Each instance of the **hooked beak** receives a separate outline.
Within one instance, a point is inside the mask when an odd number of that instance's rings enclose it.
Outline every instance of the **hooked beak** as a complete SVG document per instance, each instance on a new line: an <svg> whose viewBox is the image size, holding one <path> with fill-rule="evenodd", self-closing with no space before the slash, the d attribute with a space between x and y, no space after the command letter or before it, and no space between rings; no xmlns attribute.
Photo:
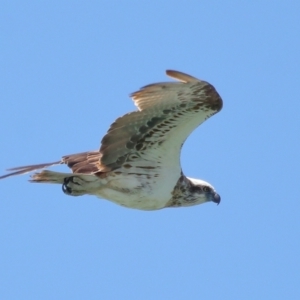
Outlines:
<svg viewBox="0 0 300 300"><path fill-rule="evenodd" d="M212 198L212 200L215 204L216 202L218 206L219 205L221 201L221 198L219 194L215 193Z"/></svg>

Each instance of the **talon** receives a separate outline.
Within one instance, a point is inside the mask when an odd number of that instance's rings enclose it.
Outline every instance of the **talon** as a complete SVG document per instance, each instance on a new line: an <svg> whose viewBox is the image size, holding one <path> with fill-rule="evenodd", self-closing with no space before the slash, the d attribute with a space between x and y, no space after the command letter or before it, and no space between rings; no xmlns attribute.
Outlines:
<svg viewBox="0 0 300 300"><path fill-rule="evenodd" d="M72 189L66 185L70 182L70 181L72 177L66 177L68 178L64 178L64 182L62 186L62 189L65 194L70 194L72 193Z"/></svg>
<svg viewBox="0 0 300 300"><path fill-rule="evenodd" d="M78 177L74 176L72 176L64 178L62 186L62 190L65 194L75 196L81 195L82 193L77 188L81 186L80 181L81 181Z"/></svg>
<svg viewBox="0 0 300 300"><path fill-rule="evenodd" d="M64 178L64 184L68 184L70 180L71 177L68 177Z"/></svg>
<svg viewBox="0 0 300 300"><path fill-rule="evenodd" d="M65 184L63 184L62 187L63 192L66 194L71 194L72 193L72 189Z"/></svg>

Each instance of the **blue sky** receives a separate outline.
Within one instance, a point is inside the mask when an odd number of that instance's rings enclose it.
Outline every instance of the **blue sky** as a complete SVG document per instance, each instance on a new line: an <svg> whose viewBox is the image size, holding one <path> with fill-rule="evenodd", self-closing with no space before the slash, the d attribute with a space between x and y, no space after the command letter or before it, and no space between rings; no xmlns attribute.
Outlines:
<svg viewBox="0 0 300 300"><path fill-rule="evenodd" d="M182 150L182 168L187 176L205 179L213 184L223 199L219 207L212 203L193 207L149 212L126 209L104 200L86 196L73 198L64 195L59 186L30 184L26 175L0 181L1 194L0 209L0 299L299 299L300 233L299 161L300 103L298 90L300 83L300 25L299 21L300 5L297 1L94 1L1 1L0 10L0 87L0 138L0 170L19 165L54 161L67 154L97 149L109 125L119 116L135 109L128 94L149 83L169 80L164 73L166 69L176 69L213 83L224 100L223 110L193 132ZM56 170L68 170L60 165Z"/></svg>

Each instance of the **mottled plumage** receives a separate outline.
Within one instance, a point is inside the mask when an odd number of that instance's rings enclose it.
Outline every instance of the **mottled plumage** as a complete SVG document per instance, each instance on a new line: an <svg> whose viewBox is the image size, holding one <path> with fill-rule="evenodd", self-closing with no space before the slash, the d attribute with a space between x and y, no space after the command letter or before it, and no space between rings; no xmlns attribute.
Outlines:
<svg viewBox="0 0 300 300"><path fill-rule="evenodd" d="M153 210L168 207L190 206L210 201L220 203L220 197L209 183L196 179L189 178L183 175L180 164L180 154L182 145L190 133L203 122L222 108L222 100L213 86L206 82L180 72L169 70L165 73L181 82L170 82L147 85L131 95L138 110L127 114L117 119L110 127L107 133L103 138L99 150L63 156L61 160L55 162L14 168L10 169L11 173L4 175L0 179L29 172L59 164L66 164L74 173L62 173L46 170L32 175L31 182L55 183L62 184L63 190L66 194L75 196L87 194L93 195L110 200L118 204L128 207L146 210Z"/></svg>

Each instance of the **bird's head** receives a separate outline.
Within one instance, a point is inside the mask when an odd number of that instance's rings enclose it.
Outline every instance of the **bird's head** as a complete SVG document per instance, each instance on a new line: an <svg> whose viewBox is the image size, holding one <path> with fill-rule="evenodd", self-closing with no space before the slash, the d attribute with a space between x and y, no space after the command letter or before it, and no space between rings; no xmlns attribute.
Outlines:
<svg viewBox="0 0 300 300"><path fill-rule="evenodd" d="M198 179L188 178L191 184L190 188L190 192L195 201L199 204L211 201L215 203L220 204L221 198L212 185L205 181Z"/></svg>

